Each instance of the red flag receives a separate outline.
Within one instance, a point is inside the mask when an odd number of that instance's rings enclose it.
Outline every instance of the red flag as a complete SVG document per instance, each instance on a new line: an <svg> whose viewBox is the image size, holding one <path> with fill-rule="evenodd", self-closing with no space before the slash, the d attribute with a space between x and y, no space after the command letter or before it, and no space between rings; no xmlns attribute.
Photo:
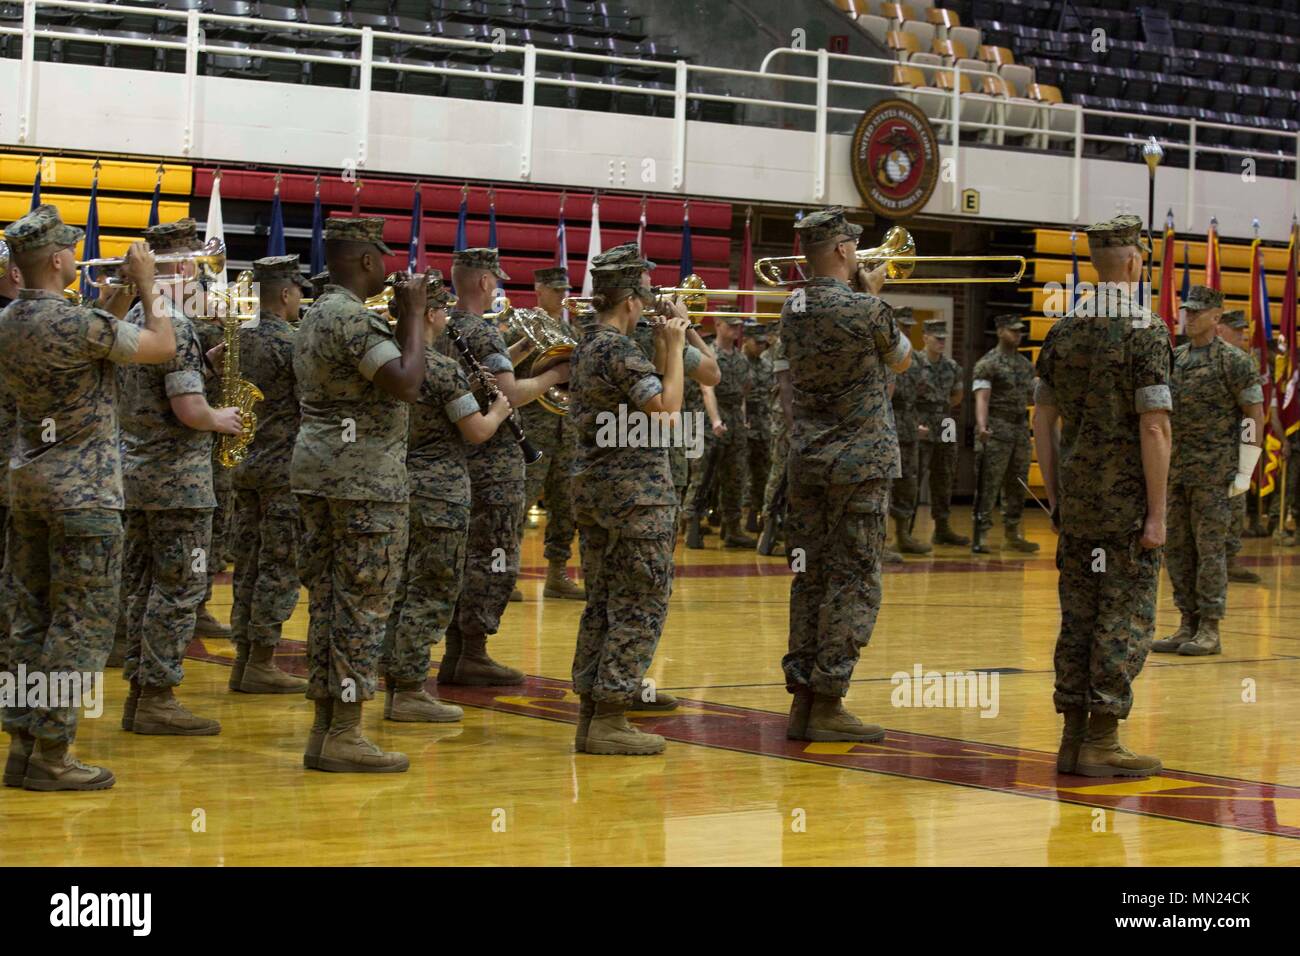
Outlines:
<svg viewBox="0 0 1300 956"><path fill-rule="evenodd" d="M1172 345L1174 340L1177 323L1178 308L1174 292L1174 275L1176 268L1174 254L1175 232L1174 234L1172 210L1166 220L1162 258L1159 304L1160 313L1169 331Z"/></svg>
<svg viewBox="0 0 1300 956"><path fill-rule="evenodd" d="M1293 217L1288 253L1288 263L1283 297L1279 317L1279 327L1284 338L1285 350L1283 357L1282 375L1279 379L1279 414L1284 434L1289 435L1300 429L1300 368L1297 359L1297 241L1300 225Z"/></svg>
<svg viewBox="0 0 1300 956"><path fill-rule="evenodd" d="M747 207L745 223L740 276L740 286L748 288L754 284L754 259L753 255L751 223L752 215L752 207ZM755 312L756 308L754 296L744 296L738 304L738 312Z"/></svg>
<svg viewBox="0 0 1300 956"><path fill-rule="evenodd" d="M1211 218L1207 237L1207 252L1205 276L1205 284L1212 289L1221 291L1220 261L1219 240L1217 230L1217 218Z"/></svg>
<svg viewBox="0 0 1300 956"><path fill-rule="evenodd" d="M639 251L644 258L644 242L647 224L647 197L643 196L641 200L640 209L640 216L636 244Z"/></svg>
<svg viewBox="0 0 1300 956"><path fill-rule="evenodd" d="M1257 467L1255 482L1260 496L1271 494L1275 489L1275 475L1280 462L1280 443L1274 435L1268 410L1272 407L1275 392L1270 337L1266 276L1263 267L1261 242L1256 237L1251 246L1250 296L1251 350L1257 360L1263 391L1263 407L1265 411L1263 454Z"/></svg>

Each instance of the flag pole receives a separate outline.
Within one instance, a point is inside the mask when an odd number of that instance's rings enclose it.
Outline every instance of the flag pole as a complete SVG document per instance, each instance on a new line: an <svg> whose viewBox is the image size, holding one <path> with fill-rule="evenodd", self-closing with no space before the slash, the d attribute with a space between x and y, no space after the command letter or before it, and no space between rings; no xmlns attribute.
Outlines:
<svg viewBox="0 0 1300 956"><path fill-rule="evenodd" d="M1148 167L1149 172L1148 193L1148 233L1149 247L1147 253L1147 281L1149 286L1152 278L1152 267L1154 256L1154 215L1155 185L1156 171L1164 155L1164 151L1153 134L1142 148L1142 156ZM1151 302L1143 303L1149 307Z"/></svg>

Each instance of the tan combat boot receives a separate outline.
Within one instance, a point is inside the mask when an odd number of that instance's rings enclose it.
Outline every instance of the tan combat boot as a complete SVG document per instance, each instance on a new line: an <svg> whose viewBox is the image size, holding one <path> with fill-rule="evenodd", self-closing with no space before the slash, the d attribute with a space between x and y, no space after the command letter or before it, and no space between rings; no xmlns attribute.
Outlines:
<svg viewBox="0 0 1300 956"><path fill-rule="evenodd" d="M792 740L806 740L807 725L811 710L814 696L811 690L804 685L791 690L792 700L789 715L786 738Z"/></svg>
<svg viewBox="0 0 1300 956"><path fill-rule="evenodd" d="M462 643L459 631L449 629L446 635L443 657L439 663L437 678L439 684L453 684L455 680L455 674L461 654ZM391 688L393 684L391 682L387 685Z"/></svg>
<svg viewBox="0 0 1300 956"><path fill-rule="evenodd" d="M1227 576L1230 581L1241 583L1260 583L1262 579L1258 574L1238 564L1236 556L1228 559L1227 572Z"/></svg>
<svg viewBox="0 0 1300 956"><path fill-rule="evenodd" d="M250 652L250 646L246 643L239 643L235 645L236 651L236 656L228 682L228 689L233 692L240 691Z"/></svg>
<svg viewBox="0 0 1300 956"><path fill-rule="evenodd" d="M1007 524L1005 528L1005 541L1007 546L1013 550L1025 553L1037 553L1040 549L1040 544L1029 541L1023 536L1022 528L1017 524Z"/></svg>
<svg viewBox="0 0 1300 956"><path fill-rule="evenodd" d="M316 769L332 772L371 773L384 773L403 772L409 769L409 761L403 753L383 751L364 736L360 729L362 703L335 701L329 729L322 743Z"/></svg>
<svg viewBox="0 0 1300 956"><path fill-rule="evenodd" d="M1153 652L1162 653L1176 653L1183 644L1192 640L1196 637L1198 621L1195 615L1183 612L1181 616L1180 626L1174 633L1167 637L1153 642L1151 648Z"/></svg>
<svg viewBox="0 0 1300 956"><path fill-rule="evenodd" d="M125 699L121 726L123 730L132 731L141 693L141 688L138 680L132 679L129 683L128 697Z"/></svg>
<svg viewBox="0 0 1300 956"><path fill-rule="evenodd" d="M548 565L548 570L543 592L544 597L577 600L586 600L585 591L574 584L568 577L566 573L565 562L560 560L551 560Z"/></svg>
<svg viewBox="0 0 1300 956"><path fill-rule="evenodd" d="M26 774L27 767L35 742L35 738L25 731L16 731L11 736L11 741L3 773L3 785L9 787L21 787Z"/></svg>
<svg viewBox="0 0 1300 956"><path fill-rule="evenodd" d="M37 740L27 764L22 785L24 789L36 791L87 791L108 789L114 785L115 777L109 769L84 764L72 757L67 742L41 741Z"/></svg>
<svg viewBox="0 0 1300 956"><path fill-rule="evenodd" d="M228 638L232 635L230 627L216 619L204 604L197 611L194 635L200 637L219 637Z"/></svg>
<svg viewBox="0 0 1300 956"><path fill-rule="evenodd" d="M406 681L399 681L391 685L385 710L385 718L400 722L429 722L438 723L459 721L463 715L463 709L456 705L442 702L425 690L423 681L416 680Z"/></svg>
<svg viewBox="0 0 1300 956"><path fill-rule="evenodd" d="M894 517L895 537L899 552L903 554L914 554L919 555L931 553L932 547L913 538L908 528L909 520L901 517Z"/></svg>
<svg viewBox="0 0 1300 956"><path fill-rule="evenodd" d="M951 527L947 518L940 518L935 520L935 527L932 537L932 543L946 545L966 546L970 544L970 539L955 532Z"/></svg>
<svg viewBox="0 0 1300 956"><path fill-rule="evenodd" d="M1091 717L1085 739L1079 750L1074 774L1090 777L1110 777L1114 776L1143 777L1155 774L1162 770L1162 765L1157 757L1135 754L1123 747L1118 738L1118 719L1114 716L1093 713Z"/></svg>
<svg viewBox="0 0 1300 956"><path fill-rule="evenodd" d="M659 712L667 712L676 709L678 705L678 698L664 691L655 690L651 700L646 700L644 696L647 687L635 693L628 708L632 711Z"/></svg>
<svg viewBox="0 0 1300 956"><path fill-rule="evenodd" d="M439 683L474 686L491 686L514 685L523 683L523 672L501 664L492 659L486 652L486 637L482 635L473 635L463 634L461 638L461 649L454 676L444 681L440 667Z"/></svg>
<svg viewBox="0 0 1300 956"><path fill-rule="evenodd" d="M1064 711L1064 726L1058 752L1057 769L1058 773L1071 774L1075 773L1080 749L1085 738L1088 727L1088 711L1083 708L1075 708Z"/></svg>
<svg viewBox="0 0 1300 956"><path fill-rule="evenodd" d="M629 706L625 703L598 701L595 706L585 743L585 753L600 755L652 755L662 753L665 748L665 739L660 735L643 732L629 723L625 717Z"/></svg>
<svg viewBox="0 0 1300 956"><path fill-rule="evenodd" d="M1178 654L1186 656L1205 656L1221 654L1221 643L1219 629L1219 621L1215 619L1201 619L1194 638L1178 648Z"/></svg>
<svg viewBox="0 0 1300 956"><path fill-rule="evenodd" d="M752 549L756 547L758 540L747 536L742 532L737 518L731 518L724 522L722 530L723 538L723 547L729 549Z"/></svg>
<svg viewBox="0 0 1300 956"><path fill-rule="evenodd" d="M189 712L175 696L172 687L142 687L132 727L133 732L144 735L177 735L184 736L217 735L222 730L219 722L213 719L200 717Z"/></svg>
<svg viewBox="0 0 1300 956"><path fill-rule="evenodd" d="M251 647L241 683L238 689L241 693L254 694L272 694L305 693L307 683L305 679L284 672L274 662L275 645L259 645Z"/></svg>
<svg viewBox="0 0 1300 956"><path fill-rule="evenodd" d="M310 730L307 744L303 756L303 767L309 769L319 769L319 763L321 748L331 723L334 703L333 698L314 699L314 719Z"/></svg>
<svg viewBox="0 0 1300 956"><path fill-rule="evenodd" d="M863 723L859 718L844 709L840 695L815 694L807 722L803 739L812 741L877 742L884 739L886 735L885 729L877 725Z"/></svg>
<svg viewBox="0 0 1300 956"><path fill-rule="evenodd" d="M586 745L588 732L595 710L594 700L589 693L579 694L579 703L578 722L575 737L575 752L581 753L586 751Z"/></svg>

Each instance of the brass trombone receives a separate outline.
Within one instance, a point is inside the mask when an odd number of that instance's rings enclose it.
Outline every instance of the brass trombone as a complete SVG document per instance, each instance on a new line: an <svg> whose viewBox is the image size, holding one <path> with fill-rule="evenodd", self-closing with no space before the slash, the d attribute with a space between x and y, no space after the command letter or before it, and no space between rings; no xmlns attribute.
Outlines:
<svg viewBox="0 0 1300 956"><path fill-rule="evenodd" d="M871 271L883 264L887 265L885 282L897 284L982 284L1019 282L1028 266L1024 256L1008 255L947 256L917 256L914 238L901 226L894 226L886 233L880 246L857 251L858 263ZM1005 262L1019 265L1014 274L1002 276L947 276L912 278L917 263L944 263L948 262ZM806 256L767 257L757 260L754 266L756 276L767 286L790 285L803 280L784 280L781 272L789 266L807 264Z"/></svg>
<svg viewBox="0 0 1300 956"><path fill-rule="evenodd" d="M682 285L677 287L651 287L656 299L654 306L646 311L661 315L666 305L663 300L673 296L680 296L687 307L687 315L694 319L726 316L774 320L781 318L779 312L730 312L708 311L708 299L716 297L726 297L735 298L747 296L784 299L790 296L792 292L776 289L709 289L698 274L691 274L682 280ZM574 313L591 312L591 297L575 296L562 299L563 307Z"/></svg>
<svg viewBox="0 0 1300 956"><path fill-rule="evenodd" d="M155 265L163 265L191 261L195 262L201 271L214 275L224 273L226 260L226 248L224 243L219 237L214 237L197 250L161 254L155 257ZM125 257L113 257L80 261L75 264L79 268L119 268L126 262ZM131 285L131 281L116 272L109 276L96 280L93 284L100 288Z"/></svg>
<svg viewBox="0 0 1300 956"><path fill-rule="evenodd" d="M395 287L398 277L410 274L394 272L387 275L385 279L385 289L363 301L367 309L382 314L388 312L394 295ZM307 309L315 302L314 298L302 298L300 308ZM444 307L450 309L454 307L457 301L455 297L452 297Z"/></svg>

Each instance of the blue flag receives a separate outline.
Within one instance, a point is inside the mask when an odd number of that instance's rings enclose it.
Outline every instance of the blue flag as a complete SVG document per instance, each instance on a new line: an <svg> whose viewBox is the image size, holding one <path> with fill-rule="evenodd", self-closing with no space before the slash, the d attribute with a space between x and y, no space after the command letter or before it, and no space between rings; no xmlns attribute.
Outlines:
<svg viewBox="0 0 1300 956"><path fill-rule="evenodd" d="M318 182L314 200L311 248L311 275L317 275L325 269L325 259L323 229L323 214Z"/></svg>
<svg viewBox="0 0 1300 956"><path fill-rule="evenodd" d="M679 281L683 280L694 272L690 223L689 216L689 202L685 202L684 211Z"/></svg>
<svg viewBox="0 0 1300 956"><path fill-rule="evenodd" d="M1184 302L1189 298L1191 284L1190 278L1188 243L1184 243L1184 250L1183 273L1180 294L1180 301Z"/></svg>
<svg viewBox="0 0 1300 956"><path fill-rule="evenodd" d="M91 188L82 256L84 260L99 258L100 254L99 241L99 221L97 203L98 173L95 174ZM81 269L80 291L84 302L99 298L99 290L93 283L94 276L92 268Z"/></svg>
<svg viewBox="0 0 1300 956"><path fill-rule="evenodd" d="M32 191L30 209L34 209L41 204L41 160L37 159L36 170Z"/></svg>
<svg viewBox="0 0 1300 956"><path fill-rule="evenodd" d="M411 215L411 226L408 253L408 271L415 273L421 269L423 256L422 223L422 190L417 182L413 194L413 201Z"/></svg>
<svg viewBox="0 0 1300 956"><path fill-rule="evenodd" d="M494 198L490 194L489 199L489 221L488 244L488 248L498 249ZM499 290L503 287L503 282L498 278L496 283Z"/></svg>
<svg viewBox="0 0 1300 956"><path fill-rule="evenodd" d="M458 219L453 251L459 251L467 247L467 238L466 234L467 220L467 193L462 192L462 198L459 209Z"/></svg>
<svg viewBox="0 0 1300 956"><path fill-rule="evenodd" d="M267 256L285 256L286 252L282 211L279 189L277 188L273 197Z"/></svg>
<svg viewBox="0 0 1300 956"><path fill-rule="evenodd" d="M152 195L148 223L149 228L160 224L159 204L160 200L161 172L156 179Z"/></svg>

